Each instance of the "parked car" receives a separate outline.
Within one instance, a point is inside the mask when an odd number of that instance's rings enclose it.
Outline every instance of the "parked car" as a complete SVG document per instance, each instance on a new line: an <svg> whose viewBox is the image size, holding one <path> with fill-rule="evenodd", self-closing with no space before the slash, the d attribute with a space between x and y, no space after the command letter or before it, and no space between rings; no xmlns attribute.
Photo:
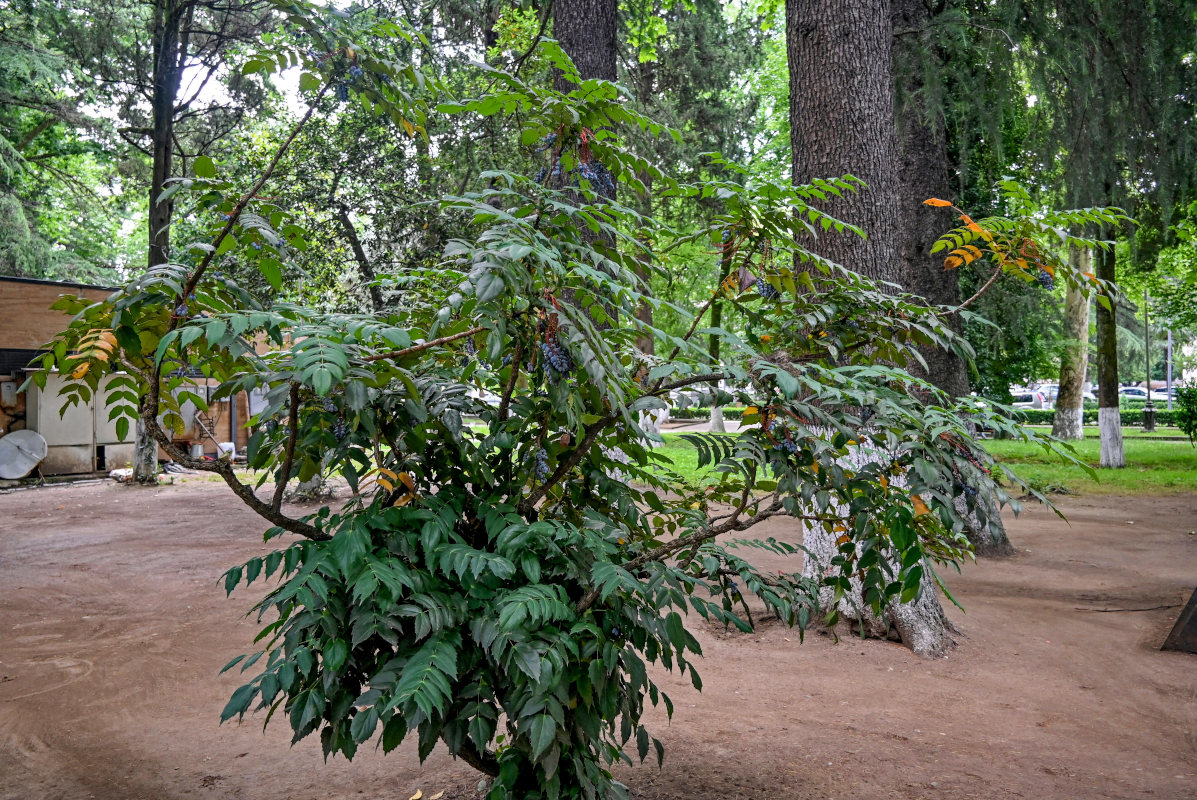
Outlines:
<svg viewBox="0 0 1197 800"><path fill-rule="evenodd" d="M1020 409L1042 408L1042 398L1038 397L1034 391L1027 390L1017 393L1012 393L1012 400L1011 404L1013 408ZM1040 406L1035 404L1040 402Z"/></svg>
<svg viewBox="0 0 1197 800"><path fill-rule="evenodd" d="M1034 391L1040 395L1041 404L1036 408L1054 408L1058 396L1059 388L1058 384L1052 383L1039 385ZM1082 391L1082 402L1087 401L1097 402L1096 395L1091 391Z"/></svg>

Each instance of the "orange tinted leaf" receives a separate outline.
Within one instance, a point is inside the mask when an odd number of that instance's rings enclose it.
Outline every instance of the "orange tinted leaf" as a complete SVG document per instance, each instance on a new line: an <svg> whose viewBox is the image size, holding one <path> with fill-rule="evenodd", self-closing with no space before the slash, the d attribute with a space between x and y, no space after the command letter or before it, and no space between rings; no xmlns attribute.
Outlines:
<svg viewBox="0 0 1197 800"><path fill-rule="evenodd" d="M1045 263L1044 263L1039 266L1052 277L1055 278L1055 269L1051 266Z"/></svg>
<svg viewBox="0 0 1197 800"><path fill-rule="evenodd" d="M90 364L87 362L82 362L72 373L72 378L77 380L83 377L88 372Z"/></svg>
<svg viewBox="0 0 1197 800"><path fill-rule="evenodd" d="M414 482L409 473L403 472L397 474L398 480L410 491L414 491Z"/></svg>
<svg viewBox="0 0 1197 800"><path fill-rule="evenodd" d="M944 263L946 269L954 269L964 264L964 260L958 256L949 256Z"/></svg>
<svg viewBox="0 0 1197 800"><path fill-rule="evenodd" d="M932 513L919 494L912 494L912 503L914 507L916 516L920 516Z"/></svg>
<svg viewBox="0 0 1197 800"><path fill-rule="evenodd" d="M952 206L952 202L936 198L930 198L924 201L924 204L935 207L948 207Z"/></svg>

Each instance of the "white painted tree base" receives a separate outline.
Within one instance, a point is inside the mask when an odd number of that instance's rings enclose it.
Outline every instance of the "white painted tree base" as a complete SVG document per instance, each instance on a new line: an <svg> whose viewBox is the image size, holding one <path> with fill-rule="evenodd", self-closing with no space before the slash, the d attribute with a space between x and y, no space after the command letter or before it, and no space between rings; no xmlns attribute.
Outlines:
<svg viewBox="0 0 1197 800"><path fill-rule="evenodd" d="M1083 411L1082 407L1068 408L1057 406L1054 417L1052 435L1057 438L1064 440L1079 440L1083 438Z"/></svg>
<svg viewBox="0 0 1197 800"><path fill-rule="evenodd" d="M929 658L943 657L956 643L952 634L958 632L945 617L934 579L930 577L930 564L924 563L924 580L919 594L911 603L902 604L895 599L888 603L879 618L863 601L860 579L850 578L851 589L836 604L833 587L820 588L819 601L821 612L837 610L840 618L854 634L875 638L897 638L917 655ZM803 576L820 582L825 575L839 572L830 560L838 554L837 532L825 530L821 525L805 524L803 537L806 554L803 569ZM875 459L889 460L885 453L876 448L851 447L843 460L844 465L858 468ZM892 569L899 570L897 559L892 555L888 557ZM831 512L837 516L843 514L843 508L836 508Z"/></svg>
<svg viewBox="0 0 1197 800"><path fill-rule="evenodd" d="M1122 468L1126 465L1123 443L1120 412L1118 408L1099 408L1098 419L1100 438L1100 467L1105 468Z"/></svg>

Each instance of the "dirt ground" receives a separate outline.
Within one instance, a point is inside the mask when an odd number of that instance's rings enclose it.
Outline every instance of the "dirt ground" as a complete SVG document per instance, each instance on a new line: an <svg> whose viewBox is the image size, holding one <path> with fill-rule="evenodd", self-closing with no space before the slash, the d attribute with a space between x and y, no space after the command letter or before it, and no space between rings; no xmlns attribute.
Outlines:
<svg viewBox="0 0 1197 800"><path fill-rule="evenodd" d="M749 636L694 623L704 647L704 693L690 690L688 678L663 677L678 708L672 723L654 713L649 727L667 745L666 764L619 768L618 774L639 800L918 798L1197 798L1197 656L1157 650L1197 579L1197 493L1163 498L1065 498L1071 526L1039 507L1007 520L1017 557L967 566L947 581L966 611L948 610L963 636L948 659L924 662L895 644L811 635L801 645L796 632L772 624ZM106 483L0 493L0 796L6 800L222 798L318 800L366 797L474 798L478 775L438 750L421 768L411 741L386 758L367 747L353 765L339 759L324 763L315 737L291 747L285 723L263 732L261 716L219 727L217 717L239 676L216 674L231 657L250 649L255 626L243 617L253 594L243 590L226 599L217 579L226 568L261 551L260 524L222 485L196 482L154 489L132 489ZM793 531L778 523L770 533L792 539Z"/></svg>

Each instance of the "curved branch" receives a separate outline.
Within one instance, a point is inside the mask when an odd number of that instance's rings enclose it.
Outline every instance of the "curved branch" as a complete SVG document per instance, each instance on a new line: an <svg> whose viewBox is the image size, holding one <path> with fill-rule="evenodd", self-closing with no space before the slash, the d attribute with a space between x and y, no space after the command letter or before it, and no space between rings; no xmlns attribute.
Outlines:
<svg viewBox="0 0 1197 800"><path fill-rule="evenodd" d="M942 317L957 313L964 309L970 305L985 293L1001 273L1003 269L1002 265L999 265L993 274L983 286L972 296L955 308L949 311L943 312L937 315Z"/></svg>
<svg viewBox="0 0 1197 800"><path fill-rule="evenodd" d="M239 498L257 514L278 527L312 540L323 541L332 538L330 534L306 522L287 517L271 505L258 498L251 487L241 482L236 476L232 462L220 459L212 461L192 457L177 446L161 427L157 419L157 412L159 404L159 383L151 382L147 393L140 403L139 412L146 430L172 459L186 468L219 474Z"/></svg>
<svg viewBox="0 0 1197 800"><path fill-rule="evenodd" d="M476 326L460 333L431 340L399 350L378 354L364 358L364 362L373 362L390 359L401 358L434 347L474 335L486 329L484 326Z"/></svg>
<svg viewBox="0 0 1197 800"><path fill-rule="evenodd" d="M496 777L499 773L499 761L493 752L488 750L479 752L470 737L465 737L460 744L457 752L452 754L460 758L473 768L491 777Z"/></svg>
<svg viewBox="0 0 1197 800"><path fill-rule="evenodd" d="M723 523L693 532L654 549L620 565L624 569L630 572L651 562L660 561L675 553L690 547L700 545L728 532L745 530L770 517L787 514L778 501L746 520L730 519ZM582 598L575 606L576 613L581 614L595 604L601 595L601 589L595 588Z"/></svg>

